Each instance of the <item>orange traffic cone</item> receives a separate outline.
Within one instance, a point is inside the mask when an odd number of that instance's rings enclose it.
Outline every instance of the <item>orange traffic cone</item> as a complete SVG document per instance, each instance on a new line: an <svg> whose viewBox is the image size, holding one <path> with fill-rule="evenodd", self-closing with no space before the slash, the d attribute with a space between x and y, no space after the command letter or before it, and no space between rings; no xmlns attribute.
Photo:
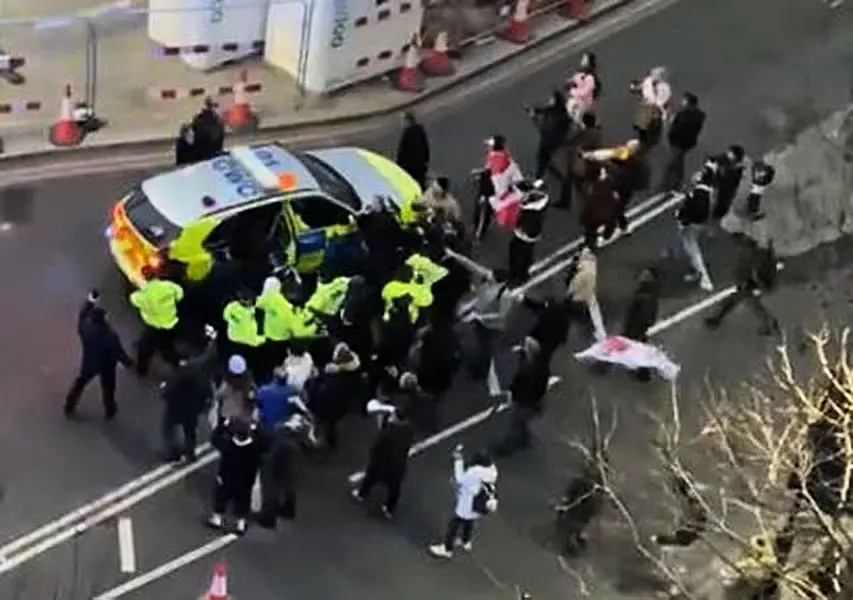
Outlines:
<svg viewBox="0 0 853 600"><path fill-rule="evenodd" d="M200 600L228 600L227 585L227 575L226 566L220 563L215 566L208 593Z"/></svg>
<svg viewBox="0 0 853 600"><path fill-rule="evenodd" d="M411 42L407 47L404 58L404 64L399 70L396 77L396 87L402 91L414 93L420 93L423 89L423 81L419 65L420 59L417 38L413 37Z"/></svg>
<svg viewBox="0 0 853 600"><path fill-rule="evenodd" d="M502 34L503 38L515 44L525 44L531 40L531 32L528 23L528 12L529 0L517 0L512 18L508 22Z"/></svg>
<svg viewBox="0 0 853 600"><path fill-rule="evenodd" d="M80 144L84 136L83 131L79 124L74 120L74 112L72 98L72 90L71 85L66 85L61 103L59 118L49 129L49 140L51 144L61 147L75 146Z"/></svg>
<svg viewBox="0 0 853 600"><path fill-rule="evenodd" d="M588 2L585 0L566 0L562 5L560 11L561 15L569 19L577 21L585 21L588 16Z"/></svg>
<svg viewBox="0 0 853 600"><path fill-rule="evenodd" d="M448 35L444 30L437 34L432 48L427 56L421 63L421 68L427 75L436 76L449 76L455 73L455 66L450 59L448 55Z"/></svg>
<svg viewBox="0 0 853 600"><path fill-rule="evenodd" d="M248 81L248 74L246 68L240 71L238 79L233 88L233 103L223 112L223 119L226 125L231 132L237 134L252 132L257 130L259 123L258 117L251 107L247 89Z"/></svg>

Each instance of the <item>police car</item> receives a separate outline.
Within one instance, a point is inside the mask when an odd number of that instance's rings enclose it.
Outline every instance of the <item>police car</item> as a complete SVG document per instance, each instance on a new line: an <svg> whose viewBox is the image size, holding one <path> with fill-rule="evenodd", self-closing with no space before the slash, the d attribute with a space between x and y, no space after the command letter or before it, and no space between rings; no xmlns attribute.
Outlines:
<svg viewBox="0 0 853 600"><path fill-rule="evenodd" d="M106 234L112 256L124 276L137 287L144 283L143 270L158 268L165 257L185 265L187 279L200 282L208 275L218 256L234 256L248 244L273 244L282 263L308 274L322 265L336 265L363 251L355 217L382 201L391 201L405 223L412 213L411 204L422 194L419 185L392 161L378 154L360 148L338 148L300 152L291 151L277 143L237 147L210 160L146 179L113 207Z"/></svg>

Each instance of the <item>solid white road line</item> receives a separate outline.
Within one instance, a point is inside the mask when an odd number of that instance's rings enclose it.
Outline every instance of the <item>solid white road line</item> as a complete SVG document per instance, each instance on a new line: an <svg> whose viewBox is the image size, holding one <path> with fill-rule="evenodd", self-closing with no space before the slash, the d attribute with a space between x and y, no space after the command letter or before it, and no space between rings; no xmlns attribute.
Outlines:
<svg viewBox="0 0 853 600"><path fill-rule="evenodd" d="M648 331L648 335L652 336L657 334L678 324L683 321L692 317L702 312L727 298L737 290L736 286L731 286L712 295L656 323Z"/></svg>
<svg viewBox="0 0 853 600"><path fill-rule="evenodd" d="M162 465L136 478L92 501L62 516L27 534L13 540L0 548L0 565L11 555L58 531L72 527L89 515L115 503L130 494L153 483L176 469L171 465ZM196 449L197 455L202 455L213 449L209 443L204 443Z"/></svg>
<svg viewBox="0 0 853 600"><path fill-rule="evenodd" d="M174 470L166 476L111 505L101 511L90 515L79 522L21 551L5 557L0 562L0 576L41 555L53 548L69 540L95 526L119 515L128 509L199 470L216 460L217 455L214 451L198 458L195 462Z"/></svg>
<svg viewBox="0 0 853 600"><path fill-rule="evenodd" d="M226 547L238 540L239 536L232 534L226 534L208 543L182 555L150 571L136 577L123 584L96 596L93 600L116 600L140 588L150 584L186 566Z"/></svg>
<svg viewBox="0 0 853 600"><path fill-rule="evenodd" d="M440 443L448 438L465 431L505 411L510 407L511 403L508 400L482 410L433 435L412 446L409 452L409 458L413 457L427 449ZM651 327L648 332L650 336L658 334L703 311L730 296L737 289L732 286L700 301L660 321ZM350 474L348 478L351 485L356 485L361 482L365 475L364 470ZM549 388L558 382L559 378L552 377L549 381Z"/></svg>
<svg viewBox="0 0 853 600"><path fill-rule="evenodd" d="M127 574L136 572L137 568L136 563L135 542L132 522L131 518L123 517L118 520L117 531L118 535L120 566L121 572Z"/></svg>

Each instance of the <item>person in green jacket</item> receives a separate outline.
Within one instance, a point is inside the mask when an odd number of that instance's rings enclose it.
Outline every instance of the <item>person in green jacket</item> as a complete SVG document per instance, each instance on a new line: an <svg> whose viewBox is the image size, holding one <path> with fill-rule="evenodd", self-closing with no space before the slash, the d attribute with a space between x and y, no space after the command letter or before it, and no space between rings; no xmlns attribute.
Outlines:
<svg viewBox="0 0 853 600"><path fill-rule="evenodd" d="M262 292L255 301L255 307L261 312L263 332L265 340L262 351L263 356L262 375L261 380L265 380L271 376L274 369L282 363L287 356L288 348L288 341L294 336L294 329L299 325L294 322L299 318L294 307L281 291L282 286L281 282L277 277L271 276L265 280Z"/></svg>
<svg viewBox="0 0 853 600"><path fill-rule="evenodd" d="M250 372L256 377L260 373L263 362L262 347L266 338L259 331L254 300L250 294L244 291L239 294L237 299L233 300L226 305L223 311L222 318L226 328L225 345L221 358L226 358L233 355L239 355L243 356L249 367Z"/></svg>
<svg viewBox="0 0 853 600"><path fill-rule="evenodd" d="M141 288L130 294L130 302L136 308L143 323L143 329L137 343L136 370L142 376L147 375L153 355L158 352L165 361L176 368L179 364L179 357L175 347L176 339L176 328L178 324L178 303L184 298L184 292L181 286L174 282L156 277L150 269L145 269L143 275L147 281Z"/></svg>

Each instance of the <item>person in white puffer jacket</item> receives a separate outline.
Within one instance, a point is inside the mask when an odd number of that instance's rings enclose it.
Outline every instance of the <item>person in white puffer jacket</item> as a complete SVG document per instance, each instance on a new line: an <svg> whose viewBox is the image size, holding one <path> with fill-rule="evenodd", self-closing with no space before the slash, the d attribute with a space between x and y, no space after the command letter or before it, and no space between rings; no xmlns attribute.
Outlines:
<svg viewBox="0 0 853 600"><path fill-rule="evenodd" d="M497 509L496 485L498 472L493 460L489 454L483 452L475 454L467 468L462 453L461 444L453 451L453 482L456 498L454 515L449 522L443 543L431 545L428 551L437 558L451 558L458 543L466 552L471 550L475 522L482 516L492 513Z"/></svg>

